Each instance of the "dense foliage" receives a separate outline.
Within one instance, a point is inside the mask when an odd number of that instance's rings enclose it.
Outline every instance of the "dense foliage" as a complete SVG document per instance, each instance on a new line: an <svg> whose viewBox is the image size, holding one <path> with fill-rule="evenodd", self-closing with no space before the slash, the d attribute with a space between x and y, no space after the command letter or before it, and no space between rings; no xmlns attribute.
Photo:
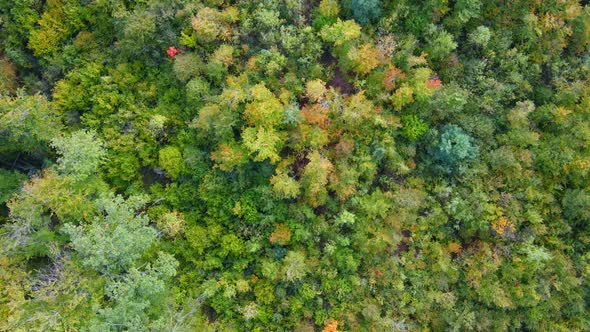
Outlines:
<svg viewBox="0 0 590 332"><path fill-rule="evenodd" d="M590 5L572 0L457 1L363 0L92 0L9 0L0 2L0 331L575 331L590 331Z"/></svg>

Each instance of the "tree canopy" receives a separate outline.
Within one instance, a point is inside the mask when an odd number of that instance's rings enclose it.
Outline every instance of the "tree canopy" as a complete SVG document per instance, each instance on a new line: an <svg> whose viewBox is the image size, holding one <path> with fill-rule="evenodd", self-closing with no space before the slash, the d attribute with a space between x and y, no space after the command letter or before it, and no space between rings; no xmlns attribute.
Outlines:
<svg viewBox="0 0 590 332"><path fill-rule="evenodd" d="M0 331L589 331L590 325L590 6L586 1L560 0L531 1L236 0L144 0L140 1L0 0Z"/></svg>

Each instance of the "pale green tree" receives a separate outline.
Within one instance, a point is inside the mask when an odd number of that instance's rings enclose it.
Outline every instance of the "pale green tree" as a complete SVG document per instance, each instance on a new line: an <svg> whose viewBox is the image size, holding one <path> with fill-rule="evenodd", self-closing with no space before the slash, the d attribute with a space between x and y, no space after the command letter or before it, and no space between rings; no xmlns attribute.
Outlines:
<svg viewBox="0 0 590 332"><path fill-rule="evenodd" d="M104 273L121 271L130 268L156 240L156 230L148 225L149 220L146 215L137 214L137 210L145 204L145 197L135 196L124 201L123 197L110 194L97 199L95 203L98 214L90 223L76 226L69 223L63 226L63 231L70 236L72 245L82 259L82 264L93 269Z"/></svg>

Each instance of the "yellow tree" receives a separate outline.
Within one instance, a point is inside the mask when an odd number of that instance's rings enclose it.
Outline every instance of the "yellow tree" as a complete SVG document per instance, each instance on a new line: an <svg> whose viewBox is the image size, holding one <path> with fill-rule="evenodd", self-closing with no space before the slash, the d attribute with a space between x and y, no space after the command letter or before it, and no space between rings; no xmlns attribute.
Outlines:
<svg viewBox="0 0 590 332"><path fill-rule="evenodd" d="M246 106L244 115L249 125L255 126L259 126L268 128L275 127L282 122L284 115L284 108L279 99L275 97L273 93L264 86L263 82L254 86L251 90L252 97L254 100Z"/></svg>
<svg viewBox="0 0 590 332"><path fill-rule="evenodd" d="M331 162L317 151L312 151L308 157L310 161L304 168L303 175L301 180L305 199L312 207L316 207L325 203L328 197L327 185L328 183L328 177L333 170L333 166Z"/></svg>

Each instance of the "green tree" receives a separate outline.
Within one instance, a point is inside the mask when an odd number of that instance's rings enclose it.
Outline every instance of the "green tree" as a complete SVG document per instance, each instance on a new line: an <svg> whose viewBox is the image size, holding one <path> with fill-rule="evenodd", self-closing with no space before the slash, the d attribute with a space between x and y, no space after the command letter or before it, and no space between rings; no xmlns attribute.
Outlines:
<svg viewBox="0 0 590 332"><path fill-rule="evenodd" d="M370 22L375 21L381 15L382 5L380 0L350 0L350 7L353 16L355 20L361 24L366 24Z"/></svg>
<svg viewBox="0 0 590 332"><path fill-rule="evenodd" d="M37 330L56 331L65 329L80 330L86 328L89 322L95 315L93 306L98 305L103 298L104 280L93 271L85 271L67 254L54 260L46 267L22 280L18 280L19 276L18 271L10 271L10 278L0 278L3 298L3 308L12 309L10 313L0 310L0 314L7 318L0 325L0 329L15 331L28 331ZM16 257L1 256L5 262L9 260L24 272L27 266ZM2 264L3 271L8 272L9 265ZM27 299L22 295L27 294ZM16 289L17 284L20 289Z"/></svg>
<svg viewBox="0 0 590 332"><path fill-rule="evenodd" d="M84 7L73 1L65 0L54 0L48 2L46 7L38 22L38 26L29 32L29 41L28 45L34 52L38 56L43 56L52 55L58 51L66 41L75 31L84 27L84 18L87 13Z"/></svg>
<svg viewBox="0 0 590 332"><path fill-rule="evenodd" d="M249 124L253 126L269 128L273 128L282 123L284 116L284 107L276 97L263 84L259 84L254 86L251 91L254 101L246 106L244 113L246 119Z"/></svg>
<svg viewBox="0 0 590 332"><path fill-rule="evenodd" d="M62 127L62 123L50 103L43 96L30 96L20 95L14 98L8 97L0 98L0 152L16 152L21 151L29 153L40 152L44 152L49 146L50 141L57 136Z"/></svg>
<svg viewBox="0 0 590 332"><path fill-rule="evenodd" d="M183 53L185 54L180 54L175 57L173 67L173 71L177 79L181 81L186 82L192 79L198 78L199 75L205 73L205 65L203 61L199 55L195 53ZM191 84L191 89L193 88Z"/></svg>
<svg viewBox="0 0 590 332"><path fill-rule="evenodd" d="M469 34L469 41L474 44L483 48L485 48L489 42L491 37L491 32L489 28L485 26L479 26L473 31Z"/></svg>
<svg viewBox="0 0 590 332"><path fill-rule="evenodd" d="M70 223L64 225L63 232L70 236L72 245L82 259L82 264L102 273L118 272L130 268L152 245L156 239L156 231L148 225L148 216L137 214L137 210L145 204L145 198L137 196L125 200L120 196L115 196L111 194L99 198L95 202L98 215L93 218L91 223L77 226Z"/></svg>
<svg viewBox="0 0 590 332"><path fill-rule="evenodd" d="M174 146L168 146L163 148L159 152L159 164L167 173L170 177L174 179L178 177L185 168L185 163L180 150Z"/></svg>
<svg viewBox="0 0 590 332"><path fill-rule="evenodd" d="M60 156L57 160L58 164L56 168L62 176L70 176L76 180L81 180L85 179L96 172L99 166L106 155L103 141L96 137L96 133L89 131L76 131L70 135L63 137L57 137L51 141L51 145L57 151Z"/></svg>
<svg viewBox="0 0 590 332"><path fill-rule="evenodd" d="M150 49L148 45L153 44L156 40L157 33L156 18L153 14L146 10L142 10L138 8L132 12L125 13L123 28L120 31L119 45L126 53L134 55L141 54Z"/></svg>
<svg viewBox="0 0 590 332"><path fill-rule="evenodd" d="M403 127L402 135L407 138L413 141L420 139L428 130L428 125L415 115L411 114L402 117Z"/></svg>
<svg viewBox="0 0 590 332"><path fill-rule="evenodd" d="M445 59L452 51L456 49L458 45L454 40L453 35L443 29L432 26L431 29L432 30L427 47L425 48L430 60L431 59L434 61L440 61Z"/></svg>
<svg viewBox="0 0 590 332"><path fill-rule="evenodd" d="M0 205L8 201L14 193L15 193L20 189L27 177L23 174L19 172L15 171L11 171L3 169L0 169Z"/></svg>
<svg viewBox="0 0 590 332"><path fill-rule="evenodd" d="M284 259L282 271L283 271L283 277L285 281L294 282L300 280L307 274L308 270L306 262L306 258L305 253L298 251L289 251Z"/></svg>
<svg viewBox="0 0 590 332"><path fill-rule="evenodd" d="M228 144L221 144L216 151L212 152L211 156L211 160L216 161L216 166L223 171L228 172L232 171L235 167L239 167L248 161L248 151L242 146L234 142Z"/></svg>
<svg viewBox="0 0 590 332"><path fill-rule="evenodd" d="M124 330L135 331L150 329L160 330L169 327L171 313L168 306L170 299L165 296L170 294L168 281L176 274L178 263L170 254L160 253L159 257L152 263L141 269L133 267L122 277L107 284L105 288L105 292L113 305L103 307L98 310L98 317L90 322L90 331L120 331Z"/></svg>
<svg viewBox="0 0 590 332"><path fill-rule="evenodd" d="M209 139L222 142L230 140L233 136L233 128L238 120L235 113L229 109L215 104L207 104L199 110L199 114L197 118L193 119L189 126L200 131L198 134Z"/></svg>
<svg viewBox="0 0 590 332"><path fill-rule="evenodd" d="M299 195L300 191L300 186L298 182L286 173L281 172L271 177L270 182L273 187L273 190L279 198L295 198Z"/></svg>
<svg viewBox="0 0 590 332"><path fill-rule="evenodd" d="M395 110L401 110L405 106L413 102L414 100L414 92L411 86L407 83L403 83L395 92L390 98Z"/></svg>
<svg viewBox="0 0 590 332"><path fill-rule="evenodd" d="M186 92L187 98L190 102L197 103L203 102L206 97L210 94L210 84L206 81L199 77L191 79L186 86Z"/></svg>
<svg viewBox="0 0 590 332"><path fill-rule="evenodd" d="M569 220L582 227L587 224L590 219L590 194L585 190L579 189L574 190L568 190L565 194L562 200L563 209L563 213L565 217ZM586 226L587 230L589 228Z"/></svg>
<svg viewBox="0 0 590 332"><path fill-rule="evenodd" d="M320 36L321 36L323 40L331 43L335 46L340 46L345 44L360 37L361 33L361 27L352 20L343 21L337 18L337 22L330 26L324 26L320 32Z"/></svg>
<svg viewBox="0 0 590 332"><path fill-rule="evenodd" d="M460 173L465 170L467 163L476 158L479 150L477 146L474 146L472 138L460 128L451 124L442 128L440 136L436 144L430 149L435 163L435 168L439 169L448 174Z"/></svg>
<svg viewBox="0 0 590 332"><path fill-rule="evenodd" d="M279 152L284 143L281 133L273 129L268 129L263 127L255 128L250 127L245 129L242 133L242 137L244 145L252 155L254 153L254 161L262 161L267 159L274 163L278 162L280 159Z"/></svg>

